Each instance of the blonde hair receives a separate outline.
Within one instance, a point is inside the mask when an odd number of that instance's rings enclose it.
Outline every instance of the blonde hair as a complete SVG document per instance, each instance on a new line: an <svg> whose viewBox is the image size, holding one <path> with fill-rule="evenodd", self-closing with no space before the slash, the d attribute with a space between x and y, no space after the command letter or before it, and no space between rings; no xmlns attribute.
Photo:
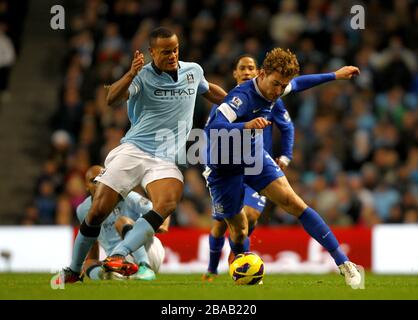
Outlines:
<svg viewBox="0 0 418 320"><path fill-rule="evenodd" d="M295 54L292 53L289 49L275 48L268 52L263 62L262 67L267 75L268 75L276 71L284 77L288 78L292 78L299 74L300 68Z"/></svg>

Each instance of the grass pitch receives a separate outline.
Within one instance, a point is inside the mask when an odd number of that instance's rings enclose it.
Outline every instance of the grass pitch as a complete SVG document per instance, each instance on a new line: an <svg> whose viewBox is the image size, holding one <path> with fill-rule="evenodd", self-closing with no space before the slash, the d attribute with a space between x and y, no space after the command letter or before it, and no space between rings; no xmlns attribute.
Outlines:
<svg viewBox="0 0 418 320"><path fill-rule="evenodd" d="M62 290L52 290L50 284L51 274L24 274L0 273L0 299L23 300L30 299L41 300L46 299L50 300L73 299L81 300L88 299L147 300L285 300L293 299L302 300L319 299L336 300L360 300L367 299L379 300L384 299L407 300L418 300L418 276L382 275L366 274L365 290L354 290L345 285L343 277L337 274L311 275L299 275L269 274L265 276L263 285L253 286L236 286L227 275L221 275L212 283L202 282L200 274L179 275L167 274L160 274L156 281L92 281L86 278L84 282L68 285Z"/></svg>

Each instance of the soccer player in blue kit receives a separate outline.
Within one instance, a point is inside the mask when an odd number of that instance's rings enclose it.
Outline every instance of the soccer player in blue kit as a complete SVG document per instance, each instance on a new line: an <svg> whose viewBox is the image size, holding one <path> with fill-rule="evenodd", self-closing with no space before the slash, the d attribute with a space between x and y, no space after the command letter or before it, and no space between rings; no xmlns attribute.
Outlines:
<svg viewBox="0 0 418 320"><path fill-rule="evenodd" d="M209 236L209 247L210 251L208 268L207 272L203 275L203 280L212 282L218 273L218 267L225 240L224 236L227 229L227 225L223 218L213 213L213 219L214 219ZM275 112L272 112L274 122L281 132L281 137L282 155L276 160L280 167L285 168L289 163L292 158L292 153L294 137L294 127L289 115L282 103L277 102L275 108ZM247 185L245 185L244 197L242 210L246 216L248 221L248 234L246 247L250 248L249 238L257 223L259 217L263 211L266 203L265 197L260 195L254 190ZM243 54L235 60L233 71L233 76L238 85L257 76L258 74L258 68L256 58L249 54ZM211 109L209 116L208 121L214 116L218 105L214 105ZM265 136L272 136L272 130L265 130ZM270 145L266 146L266 150L272 150L272 142L270 137Z"/></svg>
<svg viewBox="0 0 418 320"><path fill-rule="evenodd" d="M282 100L278 98L267 118L273 122L281 132L281 156L275 159L276 162L282 170L288 166L292 158L293 153L294 135L294 126ZM214 222L209 235L209 247L210 251L209 262L207 271L203 276L203 280L212 281L217 274L217 270L225 240L224 236L227 229L227 225L222 216L214 212L213 215ZM347 79L359 71L356 67L346 66L332 73L306 75L293 78L285 91L286 93L302 91L329 81ZM247 218L248 224L248 234L245 240L244 251L250 251L250 244L249 237L253 231L257 223L259 217L263 211L266 203L265 197L260 195L248 185L244 184L244 193L243 206L242 210ZM233 70L233 76L238 85L257 76L258 74L258 68L256 60L252 55L247 54L243 54L236 59ZM273 147L272 134L272 126L268 126L263 131L263 137L264 149L272 156ZM214 117L218 106L214 105L211 110L208 121Z"/></svg>
<svg viewBox="0 0 418 320"><path fill-rule="evenodd" d="M107 280L112 279L125 280L129 279L142 280L154 280L164 259L165 252L160 240L154 237L143 246L131 254L131 258L134 263L138 265L138 271L133 275L126 277L115 272L108 272L102 268L102 264L99 258L99 245L103 248L106 254L110 254L115 247L120 243L127 233L131 230L134 223L137 219L147 212L152 209L152 203L147 199L136 192L131 191L125 199L121 199L112 212L105 220L102 224L101 231L96 243L90 250L86 259L83 265L83 271L91 280ZM89 168L85 175L85 182L86 188L90 195L77 208L77 216L81 224L85 218L91 206L95 194L97 183L93 180L103 171L103 167L96 165ZM157 232L168 232L169 218L167 218Z"/></svg>
<svg viewBox="0 0 418 320"><path fill-rule="evenodd" d="M177 35L167 28L161 27L151 31L149 38L149 50L153 61L144 66L144 56L136 51L129 71L119 80L110 86L107 98L108 105L119 105L127 100L127 113L132 126L121 140L121 144L110 152L105 159L105 171L95 179L98 183L94 199L86 217L81 224L75 242L70 266L60 271L65 283L73 283L79 281L82 266L87 254L99 235L102 223L114 209L121 197L125 198L132 189L140 184L153 204L153 208L136 221L133 228L104 261L103 266L107 271L120 273L126 277L136 272L136 265L124 258L138 249L151 239L163 222L175 209L183 193L183 176L176 164L184 153L187 139L192 127L193 115L196 97L199 93L213 103L220 104L226 93L222 88L206 81L202 68L198 64L179 61L179 43Z"/></svg>
<svg viewBox="0 0 418 320"><path fill-rule="evenodd" d="M288 50L276 48L267 53L258 76L250 81L246 81L229 92L221 105L217 109L214 116L208 122L205 128L208 140L207 168L204 173L211 196L215 213L226 221L230 231L231 247L235 255L246 251L246 240L248 233L248 222L245 214L241 211L244 197L244 184L248 185L260 194L267 197L271 201L299 219L305 230L329 252L345 279L347 285L358 286L361 282L361 276L354 263L352 263L340 248L339 243L329 227L315 210L309 207L292 189L282 171L266 150L256 147L260 140L260 133L251 133L251 150L256 149L255 162L251 164L247 162L244 153L240 153L241 161L237 163L235 158L231 162L232 153L237 147L233 145L234 150L222 148L218 140L223 136L218 133L226 130L229 134L234 131L244 134L244 129L265 129L271 125L271 115L277 99L293 90L297 90L295 83L292 79L299 73L299 65L295 55ZM359 73L358 68L350 67L349 78ZM247 170L252 165L257 166L257 160L261 166L259 171ZM229 162L224 162L224 155L227 151Z"/></svg>

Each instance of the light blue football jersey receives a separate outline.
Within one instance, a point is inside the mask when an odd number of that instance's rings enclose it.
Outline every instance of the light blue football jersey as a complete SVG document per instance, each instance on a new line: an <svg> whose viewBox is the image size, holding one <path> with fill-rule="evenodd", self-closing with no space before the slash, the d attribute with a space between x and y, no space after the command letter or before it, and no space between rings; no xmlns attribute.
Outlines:
<svg viewBox="0 0 418 320"><path fill-rule="evenodd" d="M195 103L197 95L208 91L209 85L204 76L203 70L198 64L179 61L178 78L176 82L168 73L159 71L150 63L144 66L134 79L129 88L129 98L127 103L128 115L131 125L130 129L122 139L121 143L128 142L134 144L147 153L171 162L181 162L185 160L185 144L193 124L193 116Z"/></svg>
<svg viewBox="0 0 418 320"><path fill-rule="evenodd" d="M121 238L115 228L115 223L119 216L127 216L135 221L140 217L147 212L152 209L152 203L148 199L133 191L132 190L125 199L118 202L115 208L105 220L102 224L100 233L98 239L99 242L105 251L107 255L110 255L112 251L121 240ZM87 215L92 203L92 199L89 195L77 208L77 216L81 224Z"/></svg>

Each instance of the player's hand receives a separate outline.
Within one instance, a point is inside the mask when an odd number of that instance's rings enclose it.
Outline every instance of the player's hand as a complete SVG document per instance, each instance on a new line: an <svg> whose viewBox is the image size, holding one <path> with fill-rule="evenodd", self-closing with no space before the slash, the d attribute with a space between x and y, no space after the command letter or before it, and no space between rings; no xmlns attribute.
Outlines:
<svg viewBox="0 0 418 320"><path fill-rule="evenodd" d="M245 123L244 128L247 129L263 129L269 125L271 125L271 122L262 117L259 117Z"/></svg>
<svg viewBox="0 0 418 320"><path fill-rule="evenodd" d="M335 72L336 78L336 80L346 80L350 79L354 76L356 76L360 74L360 69L354 66L344 66Z"/></svg>
<svg viewBox="0 0 418 320"><path fill-rule="evenodd" d="M280 158L276 158L275 160L277 164L278 164L281 169L282 170L286 169L288 166L290 162L290 159L285 156L281 156Z"/></svg>
<svg viewBox="0 0 418 320"><path fill-rule="evenodd" d="M136 49L134 56L129 73L133 77L135 77L137 74L142 68L144 64L144 55L137 50Z"/></svg>

